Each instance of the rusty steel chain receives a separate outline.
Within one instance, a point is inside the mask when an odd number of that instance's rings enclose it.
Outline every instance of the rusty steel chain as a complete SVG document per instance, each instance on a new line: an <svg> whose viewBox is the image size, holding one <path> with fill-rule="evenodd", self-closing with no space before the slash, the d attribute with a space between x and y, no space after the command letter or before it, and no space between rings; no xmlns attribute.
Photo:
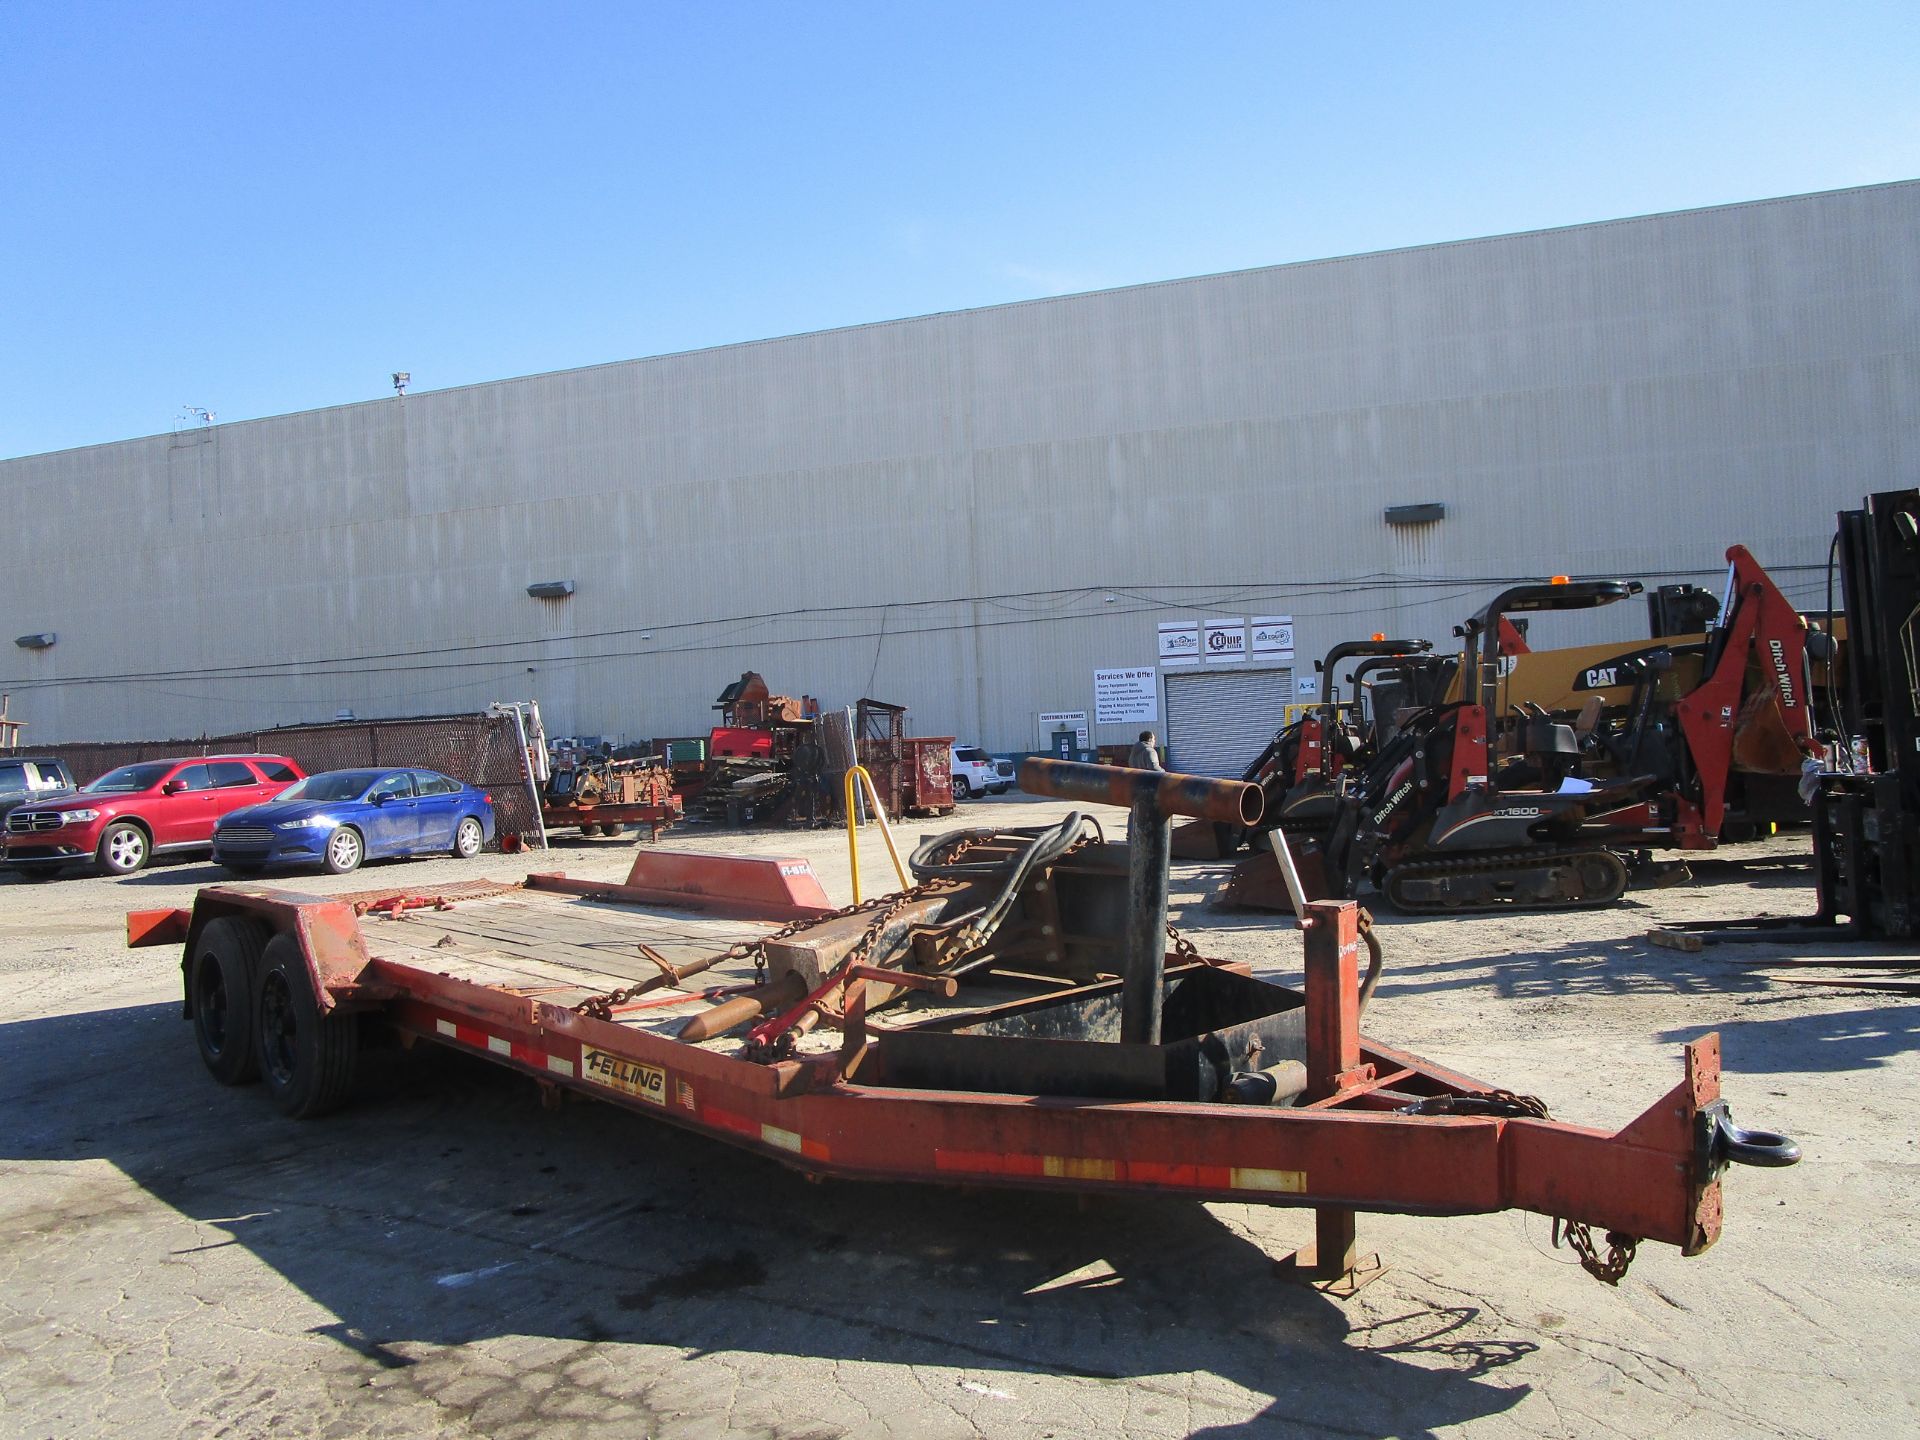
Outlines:
<svg viewBox="0 0 1920 1440"><path fill-rule="evenodd" d="M890 924L910 903L952 888L952 881L937 877L914 887L838 912L842 916L872 910L878 911L846 955L835 966L829 984L837 978L841 999L841 1011L829 1007L827 985L782 1015L792 1017L769 1042L749 1040L744 1058L763 1062L791 1058L801 1031L815 1022L804 1019L808 1011L827 1022L844 1012L846 988L853 969L867 963L872 947Z"/></svg>
<svg viewBox="0 0 1920 1440"><path fill-rule="evenodd" d="M1194 942L1189 938L1181 934L1172 923L1168 922L1165 927L1167 936L1173 947L1173 953L1183 959L1198 960L1202 958Z"/></svg>
<svg viewBox="0 0 1920 1440"><path fill-rule="evenodd" d="M1606 1232L1607 1252L1604 1258L1599 1254L1590 1226L1583 1222L1556 1217L1553 1221L1552 1240L1554 1248L1560 1248L1563 1237L1587 1273L1607 1285L1618 1286L1636 1255L1638 1239L1619 1231ZM1491 1089L1474 1097L1509 1108L1516 1114L1543 1120L1552 1120L1548 1107L1540 1098L1503 1089Z"/></svg>
<svg viewBox="0 0 1920 1440"><path fill-rule="evenodd" d="M1615 1287L1625 1275L1635 1256L1639 1242L1636 1238L1617 1231L1608 1231L1606 1237L1608 1249L1604 1260L1599 1256L1590 1227L1582 1222L1555 1218L1552 1243L1558 1248L1563 1234L1578 1258L1582 1268L1595 1278Z"/></svg>
<svg viewBox="0 0 1920 1440"><path fill-rule="evenodd" d="M750 941L742 941L713 956L694 973L706 972L733 960L752 960L756 983L766 980L766 947L833 920L844 920L910 897L917 899L937 880L896 895L882 895L834 910L823 916L803 916ZM596 1020L611 1020L614 1008L660 988L660 976L674 982L682 976L662 967L662 973L603 995L590 995L574 1007L574 1013Z"/></svg>
<svg viewBox="0 0 1920 1440"><path fill-rule="evenodd" d="M751 941L740 941L712 957L700 970L710 970L731 960L746 960L751 956L757 978L766 976L766 946L800 933L809 927L856 914L875 903L869 900L864 904L852 904L827 916L803 916ZM574 1013L598 1020L612 1020L613 1008L659 988L663 977L669 981L679 977L662 966L661 974L603 995L591 995L574 1007Z"/></svg>

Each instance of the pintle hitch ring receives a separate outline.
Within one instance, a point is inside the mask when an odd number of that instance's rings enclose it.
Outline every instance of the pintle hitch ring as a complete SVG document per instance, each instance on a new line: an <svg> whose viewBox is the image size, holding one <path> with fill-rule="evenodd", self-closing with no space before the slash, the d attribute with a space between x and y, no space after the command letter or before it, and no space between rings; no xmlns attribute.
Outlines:
<svg viewBox="0 0 1920 1440"><path fill-rule="evenodd" d="M1772 1168L1792 1166L1803 1158L1799 1145L1785 1134L1765 1130L1740 1128L1733 1123L1730 1108L1725 1100L1715 1100L1700 1109L1696 1118L1696 1170L1704 1184L1717 1179L1730 1163Z"/></svg>

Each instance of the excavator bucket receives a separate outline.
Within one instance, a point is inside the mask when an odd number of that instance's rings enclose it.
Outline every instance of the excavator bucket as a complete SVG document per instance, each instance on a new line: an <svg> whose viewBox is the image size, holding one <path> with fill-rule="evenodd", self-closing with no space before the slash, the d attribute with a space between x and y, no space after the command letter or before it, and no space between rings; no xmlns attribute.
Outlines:
<svg viewBox="0 0 1920 1440"><path fill-rule="evenodd" d="M1211 907L1225 909L1247 909L1293 914L1294 907L1277 860L1271 850L1262 847L1238 864L1210 901ZM1307 901L1333 898L1319 847L1313 844L1298 844L1294 850L1295 863Z"/></svg>
<svg viewBox="0 0 1920 1440"><path fill-rule="evenodd" d="M1170 854L1177 859L1200 860L1217 860L1226 858L1238 848L1238 833L1237 828L1195 817L1173 828L1170 843Z"/></svg>

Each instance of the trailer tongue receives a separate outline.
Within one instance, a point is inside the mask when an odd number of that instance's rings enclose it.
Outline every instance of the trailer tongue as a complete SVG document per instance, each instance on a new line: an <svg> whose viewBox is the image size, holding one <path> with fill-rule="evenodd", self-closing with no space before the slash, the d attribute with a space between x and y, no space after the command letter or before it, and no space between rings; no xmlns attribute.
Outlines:
<svg viewBox="0 0 1920 1440"><path fill-rule="evenodd" d="M190 910L131 914L130 944L182 943L186 1009L208 1068L225 1084L261 1079L287 1114L318 1115L349 1097L358 1040L375 1027L471 1052L549 1086L609 1101L822 1175L1239 1200L1315 1208L1319 1246L1301 1265L1329 1281L1352 1277L1357 1210L1466 1215L1520 1207L1557 1218L1593 1274L1615 1283L1641 1240L1702 1252L1720 1232L1722 1173L1728 1163L1792 1164L1799 1152L1783 1137L1736 1129L1720 1096L1717 1036L1687 1046L1685 1078L1617 1133L1552 1121L1544 1104L1467 1078L1362 1034L1361 913L1350 901L1308 906L1304 985L1295 989L1201 955L1165 927L1167 820L1178 814L1252 824L1259 818L1256 786L1033 760L1020 776L1027 792L1131 805L1131 845L1110 843L1081 815L1039 830L957 831L920 846L910 889L833 911L804 861L643 853L622 885L534 875L523 886L473 885L424 897L384 892L324 899L255 885L208 887Z"/></svg>

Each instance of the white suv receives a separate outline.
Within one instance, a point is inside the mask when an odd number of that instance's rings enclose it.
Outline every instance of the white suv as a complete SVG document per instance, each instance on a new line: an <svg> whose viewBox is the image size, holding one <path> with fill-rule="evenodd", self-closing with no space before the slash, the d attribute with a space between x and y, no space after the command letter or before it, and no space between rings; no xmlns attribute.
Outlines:
<svg viewBox="0 0 1920 1440"><path fill-rule="evenodd" d="M957 800L984 793L1002 794L1013 784L1012 766L995 761L980 747L957 744L951 746L952 791Z"/></svg>

